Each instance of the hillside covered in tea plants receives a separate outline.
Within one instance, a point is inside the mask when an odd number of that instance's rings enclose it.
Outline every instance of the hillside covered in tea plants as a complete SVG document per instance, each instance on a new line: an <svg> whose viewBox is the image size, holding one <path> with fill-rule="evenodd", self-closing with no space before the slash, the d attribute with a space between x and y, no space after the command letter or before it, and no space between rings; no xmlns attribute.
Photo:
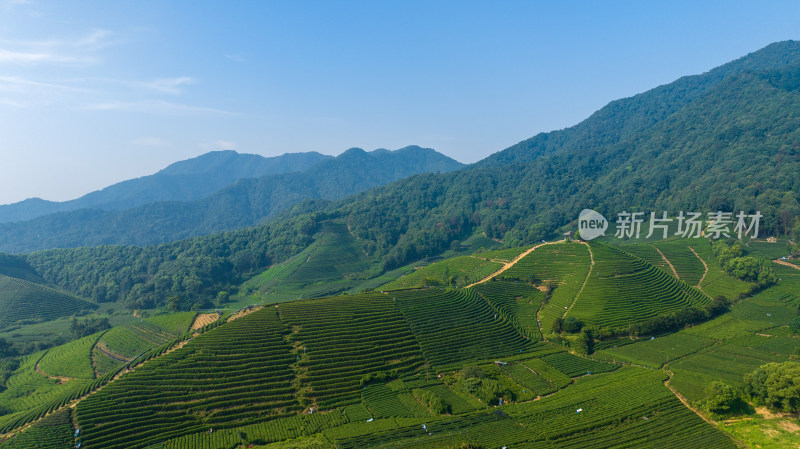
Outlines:
<svg viewBox="0 0 800 449"><path fill-rule="evenodd" d="M738 441L756 442L742 425L726 425L705 408L708 384L720 379L744 394L747 375L766 363L792 360L799 340L789 325L798 318L800 270L771 263L763 254L777 249L754 241L744 245L742 257L758 257L781 277L775 284L757 286L729 275L715 257L711 240L699 239L623 244L558 241L539 246L473 254L480 260L506 260L504 266L466 288L446 286L459 267L474 266L461 256L425 266L425 285L402 286L403 278L420 278L410 273L373 292L280 302L221 315L186 333L196 314L164 315L106 331L30 356L8 380L6 398L37 381L42 394L17 403L0 421L9 438L1 447L47 447L66 440L90 448L156 447L176 448L295 447L457 447L467 443L485 447L615 447L656 442L668 448L700 443L703 447L735 448ZM755 415L759 424L746 429L767 434L780 422ZM791 441L791 433L781 432L776 441ZM622 322L619 311L637 310ZM44 394L47 378L58 380ZM712 285L716 299L704 292Z"/></svg>

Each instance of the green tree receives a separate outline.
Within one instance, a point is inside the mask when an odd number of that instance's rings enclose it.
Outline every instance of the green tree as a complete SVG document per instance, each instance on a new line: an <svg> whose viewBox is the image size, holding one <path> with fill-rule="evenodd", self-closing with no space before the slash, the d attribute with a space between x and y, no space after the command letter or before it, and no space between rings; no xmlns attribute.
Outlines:
<svg viewBox="0 0 800 449"><path fill-rule="evenodd" d="M788 412L795 412L800 411L800 362L771 363L763 365L751 373L745 376L745 391L757 404L764 404L773 409Z"/></svg>
<svg viewBox="0 0 800 449"><path fill-rule="evenodd" d="M594 351L594 335L591 329L583 329L579 338L578 343L580 351L588 355L592 354Z"/></svg>
<svg viewBox="0 0 800 449"><path fill-rule="evenodd" d="M484 377L484 373L482 369L475 365L468 365L463 367L460 373L462 379L477 378L479 379Z"/></svg>
<svg viewBox="0 0 800 449"><path fill-rule="evenodd" d="M177 312L181 310L181 302L179 297L175 296L168 298L167 308L168 311L173 312Z"/></svg>
<svg viewBox="0 0 800 449"><path fill-rule="evenodd" d="M724 414L729 413L737 408L741 402L740 394L731 386L719 381L713 381L705 387L705 398L703 402L703 408L709 412L719 414Z"/></svg>
<svg viewBox="0 0 800 449"><path fill-rule="evenodd" d="M561 333L563 329L563 318L559 317L554 320L553 325L552 327L554 332L559 333Z"/></svg>
<svg viewBox="0 0 800 449"><path fill-rule="evenodd" d="M563 320L563 325L562 323L563 330L569 333L576 333L580 332L583 326L583 322L573 316L569 316Z"/></svg>

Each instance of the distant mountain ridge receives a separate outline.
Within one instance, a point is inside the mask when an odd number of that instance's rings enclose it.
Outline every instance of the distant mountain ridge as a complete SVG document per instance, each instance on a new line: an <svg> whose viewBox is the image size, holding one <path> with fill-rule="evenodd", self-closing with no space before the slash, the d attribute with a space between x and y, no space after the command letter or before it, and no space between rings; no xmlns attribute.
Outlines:
<svg viewBox="0 0 800 449"><path fill-rule="evenodd" d="M241 154L231 150L210 152L194 158L174 163L154 174L120 182L73 200L57 202L34 198L7 205L0 205L0 223L8 223L28 220L52 213L84 209L123 210L158 201L190 201L202 198L227 186L242 178L254 178L274 174L303 171L321 161L333 158L316 152L296 153L289 153L273 157L265 157L253 154Z"/></svg>
<svg viewBox="0 0 800 449"><path fill-rule="evenodd" d="M683 78L635 96L615 101L586 119L595 122L590 128L587 123L532 138L454 173L420 174L332 202L305 202L265 225L149 247L111 247L50 250L26 255L26 260L49 282L87 297L99 279L108 286L128 285L103 298L130 303L136 308L158 303L178 291L208 299L268 267L293 257L309 246L325 220L341 221L369 255L383 262L385 271L444 252L476 234L504 241L507 246L520 246L558 235L571 228L581 209L593 208L612 220L621 211L668 211L672 218L679 211L761 211L760 236L800 233L800 169L800 42L778 42L698 77ZM36 242L37 230L32 222L25 234L9 234L0 226L1 246ZM691 102L682 93L688 80L694 87ZM530 146L525 142L549 143L553 147ZM80 227L70 231L80 235Z"/></svg>
<svg viewBox="0 0 800 449"><path fill-rule="evenodd" d="M428 172L447 172L461 168L462 164L431 149L410 146L394 151L382 149L369 152L354 147L334 158L324 158L304 171L269 175L256 178L244 178L203 198L192 201L159 201L120 211L95 209L83 209L46 215L28 221L0 224L0 252L24 252L52 248L119 244L144 245L166 242L254 225L301 201L309 199L335 200L416 174ZM169 169L173 172L191 168L185 166Z"/></svg>

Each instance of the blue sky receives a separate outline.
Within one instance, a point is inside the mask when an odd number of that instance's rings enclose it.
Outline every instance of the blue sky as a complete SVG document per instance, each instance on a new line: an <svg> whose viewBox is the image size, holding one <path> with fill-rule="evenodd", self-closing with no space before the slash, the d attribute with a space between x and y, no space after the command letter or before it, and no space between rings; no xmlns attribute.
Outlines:
<svg viewBox="0 0 800 449"><path fill-rule="evenodd" d="M685 75L700 73L778 40L800 39L800 1L543 2L537 1L251 1L82 1L0 0L0 204L37 196L52 200L70 199L124 179L150 174L170 163L222 148L268 156L301 151L337 154L351 147L396 149L411 144L431 147L463 162L473 162L535 134L574 125L610 101L635 94Z"/></svg>

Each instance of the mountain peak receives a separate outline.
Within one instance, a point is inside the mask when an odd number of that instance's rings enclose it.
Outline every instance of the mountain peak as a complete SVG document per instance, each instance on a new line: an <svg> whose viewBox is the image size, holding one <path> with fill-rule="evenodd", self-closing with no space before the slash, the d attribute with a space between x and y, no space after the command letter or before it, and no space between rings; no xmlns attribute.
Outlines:
<svg viewBox="0 0 800 449"><path fill-rule="evenodd" d="M352 147L345 151L340 154L339 157L362 156L368 154L364 149L356 147Z"/></svg>

